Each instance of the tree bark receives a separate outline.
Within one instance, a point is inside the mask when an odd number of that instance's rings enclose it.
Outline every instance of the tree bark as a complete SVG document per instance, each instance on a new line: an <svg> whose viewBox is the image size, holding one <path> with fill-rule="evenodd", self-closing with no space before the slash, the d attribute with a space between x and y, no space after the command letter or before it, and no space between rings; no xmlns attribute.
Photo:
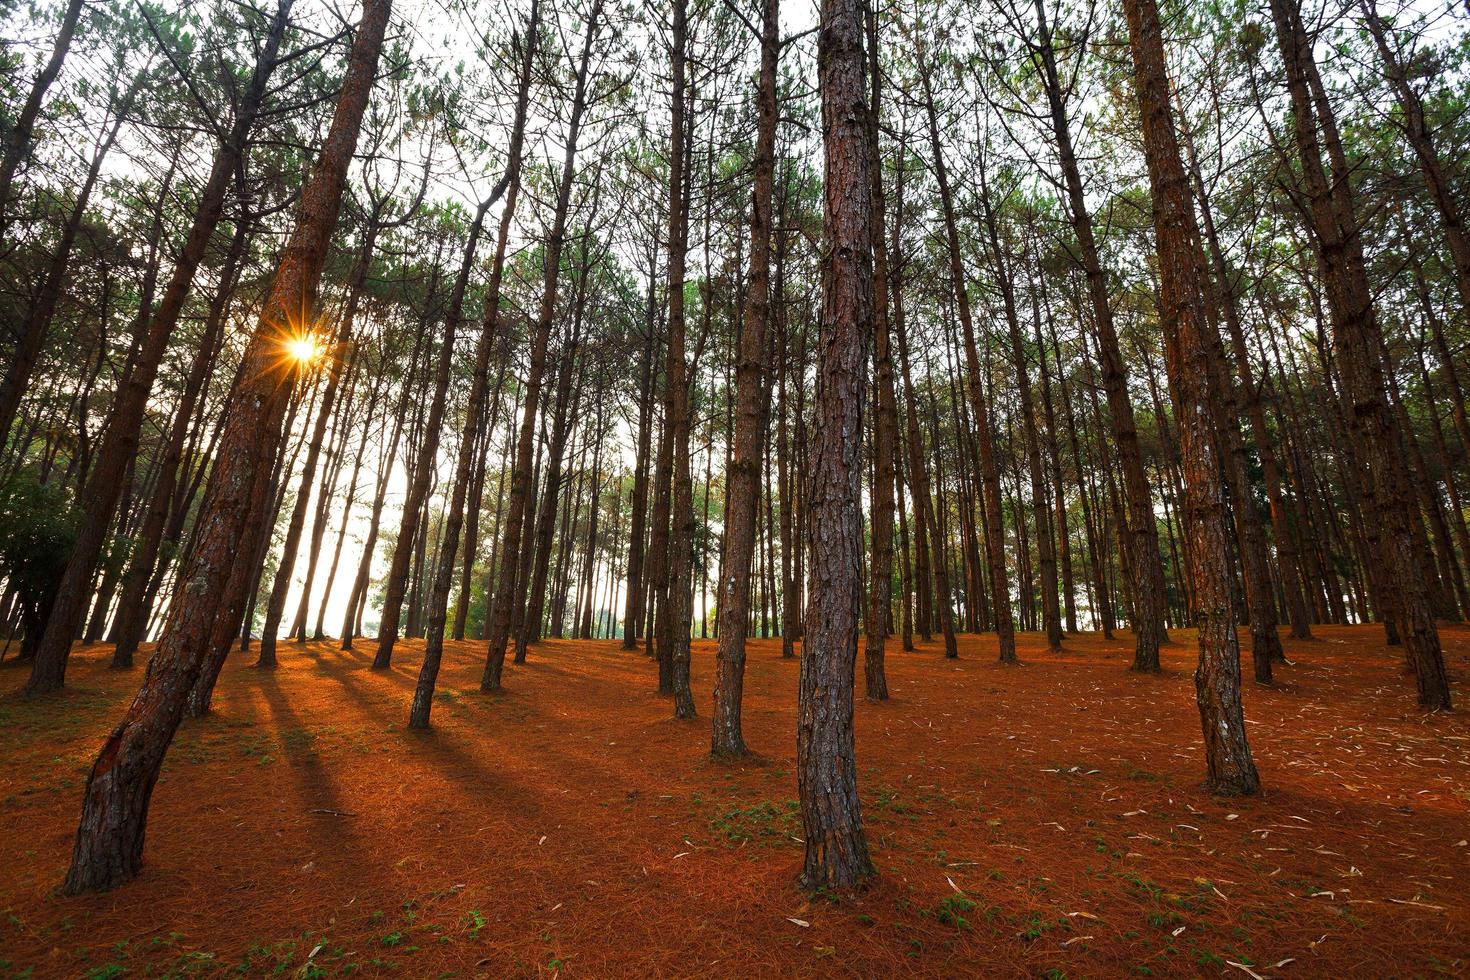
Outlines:
<svg viewBox="0 0 1470 980"><path fill-rule="evenodd" d="M500 552L501 563L481 690L487 693L501 689L504 658L511 635L513 605L519 605L518 588L525 584L520 568L529 551L522 546L531 489L535 432L549 341L556 309L560 271L580 131L587 104L587 89L591 56L600 24L602 0L595 0L588 19L576 80L552 226L546 245L543 286L526 381L522 421L515 456L509 506Z"/></svg>
<svg viewBox="0 0 1470 980"><path fill-rule="evenodd" d="M868 137L862 7L860 0L824 0L818 38L818 81L822 104L824 156L824 236L814 455L811 461L810 520L811 572L798 693L797 766L806 853L800 883L807 889L855 887L873 875L858 798L853 723L853 686L861 603L862 526L859 501L861 437L868 339L873 328L870 144Z"/></svg>
<svg viewBox="0 0 1470 980"><path fill-rule="evenodd" d="M741 703L751 591L751 572L760 488L761 449L765 445L770 386L767 336L770 306L770 266L777 117L777 73L779 50L779 0L763 0L760 71L756 94L757 128L754 154L750 260L736 374L735 405L736 416L731 457L726 476L725 546L717 594L717 651L711 750L714 755L738 755L747 752L741 730Z"/></svg>
<svg viewBox="0 0 1470 980"><path fill-rule="evenodd" d="M1196 698L1201 717L1210 791L1222 795L1254 794L1261 784L1248 745L1240 699L1239 654L1229 561L1229 528L1223 502L1223 465L1213 424L1218 415L1214 380L1212 328L1205 311L1204 261L1191 196L1170 111L1169 84L1157 7L1154 0L1124 0L1135 69L1135 82L1151 190L1161 286L1159 312L1164 331L1166 365L1180 405L1179 432L1184 470L1188 532L1191 539L1190 568L1198 634L1199 663L1195 676Z"/></svg>
<svg viewBox="0 0 1470 980"><path fill-rule="evenodd" d="M1351 437L1359 447L1359 485L1365 518L1375 527L1379 541L1377 554L1408 658L1415 671L1420 705L1432 709L1450 709L1451 696L1424 574L1410 531L1408 504L1397 485L1403 466L1400 438L1387 404L1379 353L1381 334L1374 312L1347 165L1330 105L1312 91L1321 86L1310 42L1296 0L1271 0L1270 6L1283 59L1292 107L1293 131L1313 235L1312 242L1325 292ZM1324 147L1333 169L1330 178L1323 160Z"/></svg>
<svg viewBox="0 0 1470 980"><path fill-rule="evenodd" d="M1114 324L1107 287L1072 139L1062 83L1058 73L1043 0L1035 0L1041 57L1051 119L1066 190L1068 210L1086 280L1100 356L1101 376L1126 499L1126 528L1120 528L1120 539L1127 547L1125 565L1132 577L1130 618L1135 638L1134 670L1156 673L1159 669L1159 646L1168 640L1164 625L1167 597L1154 513L1139 445L1133 409L1128 392L1128 376Z"/></svg>
<svg viewBox="0 0 1470 980"><path fill-rule="evenodd" d="M268 487L270 470L281 440L280 426L292 387L280 364L280 324L291 324L314 309L317 288L368 99L391 8L391 0L366 0L352 47L333 119L312 174L301 195L296 226L281 256L268 296L245 354L239 390L223 432L209 490L197 521L201 529L180 579L183 595L174 603L161 640L136 698L102 749L88 777L71 865L62 890L68 894L111 889L135 876L140 868L149 801L167 750L181 718L189 691L201 670L204 654L240 541L253 536Z"/></svg>

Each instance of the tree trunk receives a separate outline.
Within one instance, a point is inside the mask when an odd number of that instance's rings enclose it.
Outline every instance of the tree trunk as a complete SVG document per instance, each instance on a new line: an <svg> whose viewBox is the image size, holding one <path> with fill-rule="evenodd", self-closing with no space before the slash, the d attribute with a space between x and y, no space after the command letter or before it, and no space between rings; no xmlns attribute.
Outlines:
<svg viewBox="0 0 1470 980"><path fill-rule="evenodd" d="M815 453L811 462L810 518L811 570L798 695L797 769L806 851L800 883L807 889L856 887L873 874L858 798L853 723L853 688L860 611L863 538L859 498L862 423L868 339L873 327L870 143L867 120L862 4L857 0L824 0L818 40L818 83L821 97L825 170L821 332L817 370Z"/></svg>
<svg viewBox="0 0 1470 980"><path fill-rule="evenodd" d="M688 213L685 171L687 0L674 0L672 23L673 84L669 170L670 191L666 371L668 418L673 470L665 611L668 625L670 678L675 702L675 718L692 719L696 713L689 684L692 607L691 569L693 541L692 481L689 454L691 420L689 366L686 361L684 295Z"/></svg>
<svg viewBox="0 0 1470 980"><path fill-rule="evenodd" d="M192 225L157 310L148 318L141 347L116 393L111 419L82 497L83 509L76 538L37 657L35 680L45 676L47 682L26 690L35 693L60 686L71 644L83 615L94 572L116 510L123 483L122 473L138 453L139 435L155 376L189 294L194 276L221 217L229 183L244 159L249 132L263 101L281 40L287 27L292 0L281 0L252 74L250 83L232 126L217 151Z"/></svg>
<svg viewBox="0 0 1470 980"><path fill-rule="evenodd" d="M1044 0L1035 0L1040 48L1049 108L1067 195L1068 210L1086 280L1100 356L1101 372L1126 500L1127 527L1120 528L1120 538L1127 546L1125 565L1132 577L1130 618L1135 637L1134 671L1155 672L1159 671L1159 646L1168 640L1164 625L1167 598L1154 514L1147 478L1144 470L1132 405L1128 392L1128 377L1114 323L1107 287L1071 135L1062 82L1057 70L1050 29L1046 20Z"/></svg>
<svg viewBox="0 0 1470 980"><path fill-rule="evenodd" d="M925 69L920 76L925 88L926 108L935 173L939 188L947 244L950 276L962 332L966 362L966 374L977 442L981 459L981 478L990 584L993 601L993 617L998 638L999 660L1003 663L1016 663L1014 625L1005 565L1003 517L999 473L993 442L989 413L982 389L982 376L951 191L939 136L936 110L928 73ZM942 542L936 541L936 566L942 567ZM946 656L957 656L949 647L947 638ZM939 598L948 604L948 595Z"/></svg>
<svg viewBox="0 0 1470 980"><path fill-rule="evenodd" d="M534 439L551 329L556 311L561 259L565 238L579 136L586 105L590 59L599 27L603 0L594 0L585 30L584 42L578 67L552 228L546 245L543 288L525 385L523 413L513 469L509 507L500 552L500 568L481 690L487 693L501 689L504 658L511 635L513 605L519 605L518 587L525 585L520 569L528 552L521 540L527 528L525 519L532 491Z"/></svg>
<svg viewBox="0 0 1470 980"><path fill-rule="evenodd" d="M879 31L876 12L870 4L866 9L870 101L867 124L872 203L873 292L874 324L873 357L876 393L873 432L874 473L871 494L871 559L864 662L866 697L877 702L889 698L885 666L886 639L890 631L891 612L897 421L896 396L888 314L888 284L889 272L880 143L881 79L878 51Z"/></svg>
<svg viewBox="0 0 1470 980"><path fill-rule="evenodd" d="M238 279L241 260L249 234L249 222L241 218L237 223L220 277L220 286L210 305L203 334L193 357L172 425L165 442L157 480L127 569L122 578L118 618L114 628L116 639L112 667L120 669L131 668L137 648L144 638L152 604L149 586L156 567L173 498L178 484L185 443L196 414L196 403L217 357L225 314Z"/></svg>
<svg viewBox="0 0 1470 980"><path fill-rule="evenodd" d="M259 521L281 435L280 426L292 390L280 366L280 326L314 309L319 280L371 88L391 6L390 0L364 0L364 11L353 42L336 109L316 166L301 195L296 226L281 256L270 292L245 353L240 389L223 432L207 495L197 521L201 529L180 580L183 596L173 604L165 630L137 697L104 745L88 777L72 861L63 889L68 894L111 889L135 876L140 868L149 801L168 747L180 721L189 690L200 673L207 645L240 541L251 539Z"/></svg>
<svg viewBox="0 0 1470 980"><path fill-rule="evenodd" d="M428 409L423 438L411 470L411 478L404 500L399 532L384 587L385 596L373 669L382 671L390 666L409 582L411 565L417 557L415 549L421 537L423 512L430 493L454 355L455 341L462 314L464 299L488 205L488 200L478 208L471 225L446 313L432 394ZM415 633L416 617L410 612L409 634Z"/></svg>
<svg viewBox="0 0 1470 980"><path fill-rule="evenodd" d="M280 558L267 602L256 667L268 669L277 667L276 645L287 596L293 581L295 564L329 421L337 407L337 394L344 372L338 352L349 348L352 343L351 333L361 293L371 261L380 225L374 213L359 252L349 288L349 298L331 345L326 381L307 448ZM348 374L353 369L350 362L346 367ZM327 493L325 485L320 492Z"/></svg>
<svg viewBox="0 0 1470 980"><path fill-rule="evenodd" d="M1042 464L1040 440L1037 430L1035 405L1017 311L1013 278L1001 245L998 222L982 166L980 170L981 197L993 265L1001 290L1011 356L1016 377L1020 406L1020 419L1028 467L1033 518L1035 524L1042 596L1042 622L1051 650L1059 649L1063 639L1055 548L1049 526L1045 472Z"/></svg>
<svg viewBox="0 0 1470 980"><path fill-rule="evenodd" d="M777 67L779 52L779 0L763 0L760 73L756 96L758 118L754 159L750 260L736 374L735 405L736 416L731 459L726 475L725 545L717 594L718 639L712 733L712 754L737 755L747 751L741 732L741 702L751 590L751 572L760 488L761 449L765 445L770 386L767 335L770 305L770 266L777 117Z"/></svg>
<svg viewBox="0 0 1470 980"><path fill-rule="evenodd" d="M1346 162L1330 105L1311 90L1320 86L1310 41L1295 0L1270 0L1291 98L1295 141L1309 213L1319 273L1324 284L1335 352L1352 440L1360 447L1359 484L1364 514L1376 530L1380 546L1373 557L1379 561L1409 659L1416 673L1419 705L1433 709L1450 709L1451 699L1439 637L1424 576L1410 530L1408 505L1397 484L1403 465L1400 437L1387 405L1379 352L1381 334L1375 317ZM1324 146L1333 169L1330 179L1322 158Z"/></svg>
<svg viewBox="0 0 1470 980"><path fill-rule="evenodd" d="M1170 110L1169 87L1157 6L1153 0L1125 0L1146 158L1150 180L1161 286L1160 311L1169 375L1180 405L1179 431L1185 476L1188 532L1192 541L1190 569L1198 633L1199 663L1195 676L1196 698L1201 717L1210 792L1225 795L1254 794L1260 784L1247 741L1240 698L1239 655L1229 562L1228 518L1224 510L1221 457L1211 422L1219 416L1211 389L1215 378L1213 328L1204 311L1203 256L1188 181L1184 171Z"/></svg>
<svg viewBox="0 0 1470 980"><path fill-rule="evenodd" d="M631 512L628 536L627 583L622 642L623 650L633 650L642 631L646 588L644 573L649 472L653 420L654 374L653 364L657 343L653 279L649 279L645 324L646 336L640 367L638 427L633 486L631 492Z"/></svg>

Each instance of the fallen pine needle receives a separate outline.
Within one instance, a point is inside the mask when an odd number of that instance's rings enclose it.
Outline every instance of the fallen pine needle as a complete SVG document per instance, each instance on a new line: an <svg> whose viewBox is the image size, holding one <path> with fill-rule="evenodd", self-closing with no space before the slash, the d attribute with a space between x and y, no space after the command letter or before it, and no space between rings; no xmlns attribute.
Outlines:
<svg viewBox="0 0 1470 980"><path fill-rule="evenodd" d="M1437 905L1410 900L1402 900L1389 898L1388 901L1392 903L1436 910L1440 911L1444 911L1445 907Z"/></svg>

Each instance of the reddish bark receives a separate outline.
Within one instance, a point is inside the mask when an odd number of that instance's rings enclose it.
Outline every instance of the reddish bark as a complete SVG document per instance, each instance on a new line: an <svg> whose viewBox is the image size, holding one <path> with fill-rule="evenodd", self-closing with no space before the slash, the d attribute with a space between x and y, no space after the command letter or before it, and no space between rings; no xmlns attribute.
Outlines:
<svg viewBox="0 0 1470 980"><path fill-rule="evenodd" d="M239 389L224 429L209 487L199 518L195 546L180 576L181 590L137 697L104 745L88 777L71 865L63 889L68 894L111 889L135 876L140 868L149 800L170 743L180 721L189 690L197 678L241 540L254 537L281 437L280 426L292 389L290 372L281 368L281 332L303 325L313 315L317 288L368 99L391 8L391 0L365 0L333 119L312 174L301 194L296 226L281 256L268 296L246 351Z"/></svg>
<svg viewBox="0 0 1470 980"><path fill-rule="evenodd" d="M797 769L806 854L800 882L806 889L854 887L873 875L857 792L853 718L853 685L861 601L862 525L859 505L860 459L867 345L872 328L871 161L868 138L862 8L860 0L824 0L818 43L818 76L822 105L825 173L824 204L823 292L817 372L816 425L811 472L809 540L811 548L810 593L800 671L797 717Z"/></svg>
<svg viewBox="0 0 1470 980"><path fill-rule="evenodd" d="M1240 665L1230 564L1229 526L1223 503L1224 469L1215 431L1219 393L1212 390L1218 365L1211 364L1218 341L1204 308L1203 257L1188 180L1182 164L1170 109L1169 88L1158 10L1154 0L1125 0L1150 185L1160 278L1160 317L1165 334L1166 364L1179 407L1179 433L1185 478L1186 517L1191 544L1189 564L1199 649L1195 686L1203 733L1210 791L1225 795L1254 794L1260 784L1247 740L1240 698Z"/></svg>

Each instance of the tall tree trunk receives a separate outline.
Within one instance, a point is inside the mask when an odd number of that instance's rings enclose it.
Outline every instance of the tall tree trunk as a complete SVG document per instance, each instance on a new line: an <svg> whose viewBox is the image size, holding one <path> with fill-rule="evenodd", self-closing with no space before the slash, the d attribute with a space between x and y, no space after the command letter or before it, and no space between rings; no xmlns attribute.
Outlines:
<svg viewBox="0 0 1470 980"><path fill-rule="evenodd" d="M818 40L818 83L821 96L825 169L821 333L817 371L815 454L811 462L810 518L811 570L797 709L797 770L806 854L800 882L807 889L854 887L873 874L859 806L853 724L853 688L860 611L863 538L859 498L862 421L868 341L873 325L870 145L867 120L862 4L857 0L824 0Z"/></svg>
<svg viewBox="0 0 1470 980"><path fill-rule="evenodd" d="M353 640L360 630L363 610L366 604L372 562L375 552L388 485L406 426L409 405L420 381L420 354L426 343L429 326L427 309L419 321L408 361L409 369L403 383L392 417L394 421L386 456L381 460L367 530L344 617L341 638L341 650L353 650ZM430 278L428 294L431 299L437 288L440 256L436 255Z"/></svg>
<svg viewBox="0 0 1470 980"><path fill-rule="evenodd" d="M928 602L921 601L927 592L921 590L919 616L921 638L926 642L930 640L931 617L938 619L947 658L957 657L957 645L954 635L952 597L948 573L944 563L942 542L937 528L927 465L924 461L925 445L919 426L920 407L912 379L906 328L905 308L901 283L894 283L892 327L898 343L900 372L905 395L906 409L905 415L910 485L915 517L918 574L924 583L932 573L932 589L927 591ZM894 254L891 269L896 270L903 266L899 256ZM902 211L900 202L895 220L901 220Z"/></svg>
<svg viewBox="0 0 1470 980"><path fill-rule="evenodd" d="M191 228L157 310L148 318L141 347L119 387L108 427L81 499L84 503L75 543L60 582L58 595L37 655L36 668L26 689L34 694L61 686L69 650L85 609L85 600L121 494L123 472L138 453L139 435L157 371L191 289L193 278L221 217L229 184L244 159L249 132L259 112L289 18L292 0L281 0L255 65L248 88L232 126L217 151Z"/></svg>
<svg viewBox="0 0 1470 980"><path fill-rule="evenodd" d="M645 323L646 334L640 371L637 436L628 538L627 585L623 626L622 647L626 650L636 649L638 636L642 633L646 590L644 575L649 472L653 418L654 383L654 359L657 346L657 336L653 279L650 274L647 296Z"/></svg>
<svg viewBox="0 0 1470 980"><path fill-rule="evenodd" d="M1415 671L1420 706L1447 710L1452 702L1424 573L1411 536L1408 507L1398 484L1403 465L1400 437L1387 405L1379 352L1381 334L1375 317L1347 165L1330 105L1312 91L1321 86L1310 42L1296 0L1271 0L1271 9L1286 72L1294 125L1293 130L1308 206L1319 273L1324 284L1335 352L1352 440L1360 447L1359 484L1364 514L1378 533L1377 553L1408 658ZM1330 179L1323 160L1324 147L1333 167Z"/></svg>
<svg viewBox="0 0 1470 980"><path fill-rule="evenodd" d="M1196 700L1200 712L1211 793L1226 795L1254 794L1260 781L1248 745L1241 706L1239 651L1229 563L1229 527L1223 499L1223 465L1212 421L1218 417L1215 383L1213 330L1204 306L1204 260L1190 192L1170 112L1169 87L1158 10L1154 0L1125 0L1146 158L1150 181L1161 284L1160 318L1164 327L1167 368L1181 408L1179 431L1185 473L1188 532L1192 540L1190 569L1198 633L1199 663L1195 676Z"/></svg>
<svg viewBox="0 0 1470 980"><path fill-rule="evenodd" d="M249 234L250 223L243 218L237 222L220 276L219 288L212 300L206 318L205 328L192 360L172 425L164 443L158 477L128 566L122 578L118 620L114 628L116 639L112 666L121 670L133 666L133 656L144 637L152 605L149 583L153 576L178 482L185 444L194 419L206 413L194 411L201 392L217 357L225 315L239 276L240 265Z"/></svg>
<svg viewBox="0 0 1470 980"><path fill-rule="evenodd" d="M429 727L432 701L442 657L448 598L455 570L455 557L472 468L475 438L484 409L490 355L499 333L501 291L510 230L519 198L523 148L533 66L539 31L539 0L532 0L524 33L519 40L521 58L517 100L505 175L501 182L505 190L505 202L500 219L496 248L487 288L483 318L449 505L445 518L444 538L429 604L425 651L410 710L409 728L422 729ZM466 550L473 550L473 541L466 541Z"/></svg>
<svg viewBox="0 0 1470 980"><path fill-rule="evenodd" d="M1055 529L1061 577L1062 595L1066 632L1077 632L1076 590L1058 432L1046 346L1042 338L1041 286L1033 279L1030 283L1031 299L1032 338L1036 348L1041 381L1040 387L1046 436L1046 454L1053 501Z"/></svg>
<svg viewBox="0 0 1470 980"><path fill-rule="evenodd" d="M966 374L977 442L981 459L981 478L990 584L993 601L993 617L998 638L999 660L1003 663L1016 663L1014 624L1005 567L1004 532L999 473L993 442L990 417L982 387L982 375L952 196L938 132L937 114L928 71L921 70L935 174L938 183L948 251L949 272L962 332L966 364ZM936 541L936 552L942 559L942 544ZM947 656L956 655L947 648ZM940 601L949 602L946 595Z"/></svg>
<svg viewBox="0 0 1470 980"><path fill-rule="evenodd" d="M1040 439L1037 430L1035 405L1016 303L1013 277L1000 241L999 226L983 165L980 169L981 198L993 265L1001 289L1010 349L1020 402L1020 419L1029 474L1033 519L1035 523L1042 603L1042 625L1047 634L1049 647L1059 649L1063 640L1055 547L1049 524L1045 470L1042 463Z"/></svg>
<svg viewBox="0 0 1470 980"><path fill-rule="evenodd" d="M551 432L546 449L546 471L531 538L532 563L527 587L523 589L525 610L520 626L516 632L514 663L526 663L529 644L540 641L546 607L548 577L555 538L558 507L566 480L563 474L571 417L575 415L580 398L580 376L585 360L577 357L582 313L585 301L585 280L586 268L584 264L576 291L574 321L571 334L565 341L558 369Z"/></svg>
<svg viewBox="0 0 1470 980"><path fill-rule="evenodd" d="M335 112L315 168L301 194L296 226L281 256L267 299L245 353L239 389L223 432L207 496L197 521L201 529L180 580L186 600L175 602L143 685L118 726L107 739L88 777L72 861L63 889L68 894L111 889L135 876L140 868L149 800L168 747L180 721L188 694L202 667L205 651L240 541L253 538L269 486L270 473L281 439L281 422L293 387L280 367L280 326L314 310L318 285L375 72L392 0L364 0L363 14L355 35Z"/></svg>
<svg viewBox="0 0 1470 980"><path fill-rule="evenodd" d="M1101 373L1126 501L1126 526L1118 529L1127 549L1125 565L1132 577L1130 618L1135 637L1134 671L1155 672L1159 671L1159 646L1168 640L1164 625L1167 597L1154 512L1139 445L1133 409L1128 392L1128 377L1114 323L1107 287L1070 130L1063 85L1057 69L1050 28L1047 23L1044 0L1035 0L1040 50L1050 114L1067 196L1068 210L1086 280L1100 356Z"/></svg>
<svg viewBox="0 0 1470 980"><path fill-rule="evenodd" d="M770 266L777 117L777 73L779 50L779 0L763 0L760 72L756 95L757 117L752 204L750 261L736 375L735 404L736 417L731 459L726 475L725 545L717 593L718 640L712 732L712 754L737 755L747 751L741 732L741 703L751 591L751 570L760 488L761 449L765 445L770 386L767 335L770 307Z"/></svg>
<svg viewBox="0 0 1470 980"><path fill-rule="evenodd" d="M523 412L513 468L509 507L500 550L500 568L481 690L487 692L500 690L505 653L511 636L513 606L520 607L518 588L525 587L521 567L529 552L522 544L532 489L535 432L551 330L556 310L561 260L565 239L580 131L587 104L587 89L592 51L600 25L602 0L595 0L587 21L583 46L578 67L553 221L546 245L543 287L526 379Z"/></svg>
<svg viewBox="0 0 1470 980"><path fill-rule="evenodd" d="M399 532L384 587L385 595L373 669L382 671L390 666L412 565L417 557L415 550L421 537L421 525L433 478L454 356L455 343L467 287L485 216L491 201L487 200L478 207L470 228L446 313L432 394L425 423L423 438L411 469L409 486L404 499ZM410 636L415 632L416 618L411 611L409 626Z"/></svg>
<svg viewBox="0 0 1470 980"><path fill-rule="evenodd" d="M1300 561L1293 531L1288 520L1274 444L1267 429L1260 394L1251 366L1239 313L1238 298L1221 245L1203 180L1195 157L1192 138L1187 130L1181 130L1181 137L1187 156L1192 183L1203 219L1202 228L1208 250L1220 307L1228 332L1239 385L1238 397L1250 426L1260 463L1269 506L1283 589L1286 596L1292 638L1311 639L1310 623L1300 583ZM1281 657L1278 641L1273 657ZM1256 617L1252 614L1252 628L1256 629Z"/></svg>
<svg viewBox="0 0 1470 980"><path fill-rule="evenodd" d="M874 330L873 355L876 394L873 433L874 472L871 493L871 554L864 662L866 697L871 700L885 700L889 697L885 667L886 640L891 628L894 511L897 432L896 395L888 309L889 270L880 141L881 71L878 52L879 30L876 10L870 3L865 8L870 96L867 124L872 203L872 221Z"/></svg>
<svg viewBox="0 0 1470 980"><path fill-rule="evenodd" d="M673 84L669 165L670 210L667 273L668 311L666 361L667 405L673 468L666 597L670 674L676 719L694 718L696 712L689 683L692 612L691 568L694 526L690 453L690 368L686 360L684 294L688 225L688 195L686 191L686 117L687 0L673 0L672 31Z"/></svg>
<svg viewBox="0 0 1470 980"><path fill-rule="evenodd" d="M337 351L346 350L352 343L351 331L381 225L375 213L371 218L352 273L347 305L330 345L326 381L309 441L290 515L280 558L267 602L256 667L270 669L277 667L276 644L287 597L293 581L295 565L327 428L337 406L337 395L345 371ZM325 495L328 489L324 486L318 491ZM345 367L349 374L353 368L350 363Z"/></svg>

